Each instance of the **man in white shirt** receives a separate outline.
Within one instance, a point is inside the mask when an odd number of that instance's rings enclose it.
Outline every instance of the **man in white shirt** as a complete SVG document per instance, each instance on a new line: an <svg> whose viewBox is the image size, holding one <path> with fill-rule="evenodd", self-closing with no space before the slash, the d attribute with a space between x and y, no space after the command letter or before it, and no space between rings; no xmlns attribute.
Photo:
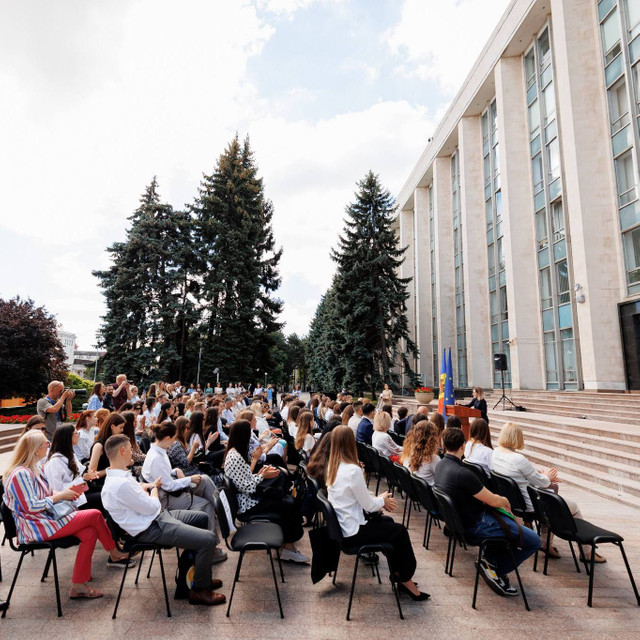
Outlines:
<svg viewBox="0 0 640 640"><path fill-rule="evenodd" d="M235 413L233 409L233 402L231 399L227 399L224 410L222 412L222 417L226 420L228 427L234 422L235 418Z"/></svg>
<svg viewBox="0 0 640 640"><path fill-rule="evenodd" d="M359 424L363 417L363 412L362 410L363 404L360 400L353 403L354 413L352 417L348 420L348 426L356 433Z"/></svg>
<svg viewBox="0 0 640 640"><path fill-rule="evenodd" d="M222 587L222 581L212 579L211 566L217 539L214 533L206 529L206 517L202 512L181 510L163 512L158 496L158 489L161 483L160 477L150 484L138 484L126 467L133 464L131 446L128 436L116 435L110 437L105 444L105 451L110 463L102 493L103 504L114 521L128 534L143 542L157 543L195 551L193 586L189 593L189 604L209 606L223 604L226 600L225 595L213 591Z"/></svg>

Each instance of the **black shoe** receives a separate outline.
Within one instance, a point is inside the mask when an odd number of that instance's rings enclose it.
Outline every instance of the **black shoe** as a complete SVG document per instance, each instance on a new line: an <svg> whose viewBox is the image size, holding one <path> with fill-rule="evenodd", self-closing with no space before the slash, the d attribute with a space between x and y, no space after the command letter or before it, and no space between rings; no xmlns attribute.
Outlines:
<svg viewBox="0 0 640 640"><path fill-rule="evenodd" d="M0 600L0 612L1 612L5 611L8 607L8 603L6 601L2 600Z"/></svg>
<svg viewBox="0 0 640 640"><path fill-rule="evenodd" d="M418 595L413 594L409 589L399 582L396 586L400 593L403 593L411 597L412 601L424 601L430 598L430 594L420 591Z"/></svg>
<svg viewBox="0 0 640 640"><path fill-rule="evenodd" d="M506 595L503 582L498 575L492 565L483 558L479 562L475 562L476 566L480 570L480 574L488 586L496 593L502 596Z"/></svg>

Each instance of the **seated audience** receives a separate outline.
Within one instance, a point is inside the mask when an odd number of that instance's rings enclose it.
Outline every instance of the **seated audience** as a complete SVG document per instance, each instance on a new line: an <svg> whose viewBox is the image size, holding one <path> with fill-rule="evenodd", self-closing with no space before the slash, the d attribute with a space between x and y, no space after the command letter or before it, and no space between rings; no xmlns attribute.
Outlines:
<svg viewBox="0 0 640 640"><path fill-rule="evenodd" d="M161 406L159 414L157 420L158 423L171 422L173 418L175 412L175 408L171 402L164 402Z"/></svg>
<svg viewBox="0 0 640 640"><path fill-rule="evenodd" d="M299 451L304 451L308 456L316 443L316 441L313 435L314 425L314 420L313 415L310 411L306 411L301 412L299 418L299 424L296 432L295 441L295 448Z"/></svg>
<svg viewBox="0 0 640 640"><path fill-rule="evenodd" d="M498 447L493 453L491 464L492 470L512 478L518 485L528 511L534 511L526 488L529 484L535 487L544 488L552 488L557 494L557 485L559 481L557 469L553 468L543 472L536 470L528 459L516 451L524 449L524 436L521 428L517 423L508 422L502 427L498 441ZM572 500L565 498L568 507L574 517L584 519L577 504ZM553 534L550 539L550 548L545 550L550 557L557 558L561 557L558 551L552 544L553 540ZM604 557L596 553L594 561L600 563L607 561ZM546 544L546 529L541 534ZM590 547L586 553L588 561L591 555Z"/></svg>
<svg viewBox="0 0 640 640"><path fill-rule="evenodd" d="M288 413L287 420L287 429L291 437L295 440L297 434L298 424L298 418L302 409L296 405L291 407Z"/></svg>
<svg viewBox="0 0 640 640"><path fill-rule="evenodd" d="M352 404L348 404L341 413L342 422L341 422L343 426L348 426L350 421L354 414L354 408Z"/></svg>
<svg viewBox="0 0 640 640"><path fill-rule="evenodd" d="M363 405L363 401L356 401L352 403L353 409L353 416L349 420L347 424L351 428L355 435L356 435L358 427L363 417L363 410L362 412Z"/></svg>
<svg viewBox="0 0 640 640"><path fill-rule="evenodd" d="M472 424L470 430L470 438L465 445L464 458L470 462L480 465L483 469L488 477L490 477L491 467L491 462L493 454L493 449L490 432L487 422L481 418L476 418Z"/></svg>
<svg viewBox="0 0 640 640"><path fill-rule="evenodd" d="M69 597L73 599L90 599L102 597L103 593L99 589L90 586L93 552L97 539L109 554L108 564L118 563L122 561L133 563L127 555L118 551L103 517L99 511L94 509L74 511L57 519L51 514L52 506L63 501L76 501L80 494L69 488L53 492L42 473L38 461L46 456L49 443L41 430L33 429L19 439L5 473L5 486L4 501L11 510L16 523L18 543L29 543L73 536L81 541L76 554Z"/></svg>
<svg viewBox="0 0 640 640"><path fill-rule="evenodd" d="M331 443L331 438L329 433L326 436L320 439L317 445L313 450L306 468L307 475L315 479L318 483L320 488L326 490L326 470L329 458Z"/></svg>
<svg viewBox="0 0 640 640"><path fill-rule="evenodd" d="M407 426L408 408L405 406L400 406L397 411L398 418L392 428L395 432L401 435L405 435Z"/></svg>
<svg viewBox="0 0 640 640"><path fill-rule="evenodd" d="M108 458L104 452L104 444L109 437L113 435L120 435L123 431L125 419L121 413L111 413L103 423L92 447L89 465L89 470L98 474L92 482L92 487L95 491L101 489L106 475L106 470L109 464Z"/></svg>
<svg viewBox="0 0 640 640"><path fill-rule="evenodd" d="M150 484L139 484L126 469L133 463L130 440L123 435L110 437L105 444L105 450L110 462L103 491L104 504L114 522L129 535L143 542L154 543L195 551L193 585L189 592L189 603L193 605L217 605L226 602L225 595L213 591L222 587L222 581L213 579L211 567L215 563L217 536L212 531L193 525L205 522L201 512L184 510L168 511L162 509L159 497L160 477Z"/></svg>
<svg viewBox="0 0 640 640"><path fill-rule="evenodd" d="M185 416L181 416L175 421L176 431L176 438L168 451L169 458L172 468L177 469L181 469L185 477L196 475L200 473L199 469L193 464L194 455L201 444L195 439L191 445L189 440L190 428L190 422Z"/></svg>
<svg viewBox="0 0 640 640"><path fill-rule="evenodd" d="M372 446L382 455L389 458L395 462L399 462L403 447L396 444L388 433L391 423L391 418L387 412L383 411L376 414L373 423Z"/></svg>
<svg viewBox="0 0 640 640"><path fill-rule="evenodd" d="M328 498L334 509L344 537L345 545L358 546L383 542L392 546L389 559L393 580L397 582L400 591L407 594L414 600L426 600L430 594L420 592L412 579L416 568L416 561L407 529L389 517L379 515L367 519L364 514L379 514L382 510L395 511L397 504L388 491L375 498L369 491L364 478L364 473L359 464L355 439L352 430L347 426L338 426L331 433L330 455L326 475L326 482L328 489Z"/></svg>
<svg viewBox="0 0 640 640"><path fill-rule="evenodd" d="M435 473L435 486L447 494L452 500L457 508L463 526L467 535L478 538L492 537L505 538L504 526L508 529L512 539L521 539L521 544L513 550L513 556L507 549L488 548L480 562L481 576L496 593L505 596L514 596L518 594L517 588L510 585L508 574L529 557L540 547L540 538L535 532L519 525L510 517L500 513L497 509L501 508L510 511L511 507L507 499L493 493L487 489L473 471L462 464L465 440L462 430L455 428L447 428L444 432L442 440L446 452Z"/></svg>
<svg viewBox="0 0 640 640"><path fill-rule="evenodd" d="M284 546L281 552L281 559L305 564L309 559L297 550L294 543L300 539L303 535L301 510L290 495L285 492L283 478L280 478L281 470L269 465L264 466L255 474L255 469L262 452L261 448L256 448L249 459L249 447L251 432L251 424L246 420L239 419L231 425L229 440L224 465L225 476L232 482L237 491L237 503L238 513L246 517L270 513L278 514L284 537ZM278 478L278 482L265 482L274 480ZM264 482L266 487L260 486Z"/></svg>
<svg viewBox="0 0 640 640"><path fill-rule="evenodd" d="M133 471L136 476L140 475L141 468L146 456L141 450L135 436L135 413L132 411L125 411L120 414L125 420L122 433L130 439L132 448L132 457L134 461Z"/></svg>
<svg viewBox="0 0 640 640"><path fill-rule="evenodd" d="M363 417L357 428L356 437L357 441L363 442L370 445L372 444L373 426L373 421L375 414L375 407L372 403L368 402L362 407Z"/></svg>
<svg viewBox="0 0 640 640"><path fill-rule="evenodd" d="M403 465L416 475L425 480L431 485L434 485L435 471L441 459L438 455L439 439L437 435L437 427L432 423L423 419L411 429L405 440L402 456L402 461Z"/></svg>
<svg viewBox="0 0 640 640"><path fill-rule="evenodd" d="M37 429L41 431L46 432L46 424L45 419L38 415L34 415L28 420L20 435L22 436L26 433L33 429Z"/></svg>
<svg viewBox="0 0 640 640"><path fill-rule="evenodd" d="M461 429L461 420L458 416L454 415L450 415L447 419L446 424L446 429L456 428L457 429Z"/></svg>

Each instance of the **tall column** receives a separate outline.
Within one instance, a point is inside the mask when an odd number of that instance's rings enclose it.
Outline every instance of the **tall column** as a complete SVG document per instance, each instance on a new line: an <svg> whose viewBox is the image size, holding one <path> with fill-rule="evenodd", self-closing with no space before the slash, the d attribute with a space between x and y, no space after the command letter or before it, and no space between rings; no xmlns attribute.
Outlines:
<svg viewBox="0 0 640 640"><path fill-rule="evenodd" d="M495 78L498 124L498 134L502 152L501 167L505 263L511 362L512 387L516 389L545 389L539 302L539 293L533 210L533 199L530 168L531 163L528 139L522 57L503 57L496 65Z"/></svg>
<svg viewBox="0 0 640 640"><path fill-rule="evenodd" d="M465 299L465 319L467 343L467 367L470 386L492 387L492 366L489 301L487 249L484 207L484 187L481 118L475 117L462 117L458 126L459 149L460 155L462 240Z"/></svg>
<svg viewBox="0 0 640 640"><path fill-rule="evenodd" d="M433 164L434 221L435 241L435 259L438 276L436 282L437 308L437 326L440 351L451 346L454 376L457 380L457 360L455 356L456 350L455 293L453 243L452 194L450 157L436 157ZM441 360L440 353L437 361Z"/></svg>
<svg viewBox="0 0 640 640"><path fill-rule="evenodd" d="M414 190L414 262L416 301L416 340L420 352L418 372L423 376L423 380L429 385L434 378L432 352L431 320L431 297L430 278L429 249L428 188L419 187Z"/></svg>
<svg viewBox="0 0 640 640"><path fill-rule="evenodd" d="M576 305L579 346L583 381L585 389L626 389L617 305L620 299L620 238L615 180L611 168L611 142L603 79L602 58L595 2L586 7L580 0L551 0L557 104L560 124L565 190L564 201L570 232L574 283L581 284L586 301Z"/></svg>

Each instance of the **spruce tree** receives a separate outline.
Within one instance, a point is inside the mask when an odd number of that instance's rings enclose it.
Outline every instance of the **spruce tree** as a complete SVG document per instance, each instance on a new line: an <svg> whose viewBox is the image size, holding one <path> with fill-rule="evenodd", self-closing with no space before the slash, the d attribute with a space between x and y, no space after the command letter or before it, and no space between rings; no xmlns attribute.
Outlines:
<svg viewBox="0 0 640 640"><path fill-rule="evenodd" d="M331 253L338 267L334 288L336 304L344 329L342 346L346 386L359 392L369 389L375 393L385 382L398 383L398 377L392 369L399 355L404 365L404 371L414 378L407 354L417 357L417 349L409 334L406 314L407 286L412 279L399 277L397 271L404 259L405 247L399 247L397 238L392 228L393 217L396 209L394 200L389 191L382 186L377 175L370 171L359 183L355 199L346 209L347 217L342 235L338 238L338 248ZM401 341L405 341L406 351L401 350Z"/></svg>
<svg viewBox="0 0 640 640"><path fill-rule="evenodd" d="M200 297L203 309L200 336L203 343L202 368L206 377L213 368L220 367L222 378L232 380L249 380L256 376L262 377L272 364L270 354L274 341L274 332L280 328L277 318L282 306L281 301L273 296L280 283L278 266L282 250L276 250L271 224L273 213L272 203L265 198L263 185L247 137L242 144L236 135L218 161L212 174L204 176L192 212L196 220L200 242L199 267L201 284Z"/></svg>
<svg viewBox="0 0 640 640"><path fill-rule="evenodd" d="M195 321L193 305L186 296L192 287L193 278L189 271L191 264L191 219L186 213L177 211L160 200L155 176L140 200L140 205L129 219L131 223L124 242L115 243L106 250L112 255L112 264L107 270L92 272L99 280L105 296L107 309L100 331L100 342L107 352L104 358L104 368L107 379L113 379L116 374L125 373L134 380L145 383L158 378L179 377L188 336L187 323Z"/></svg>

